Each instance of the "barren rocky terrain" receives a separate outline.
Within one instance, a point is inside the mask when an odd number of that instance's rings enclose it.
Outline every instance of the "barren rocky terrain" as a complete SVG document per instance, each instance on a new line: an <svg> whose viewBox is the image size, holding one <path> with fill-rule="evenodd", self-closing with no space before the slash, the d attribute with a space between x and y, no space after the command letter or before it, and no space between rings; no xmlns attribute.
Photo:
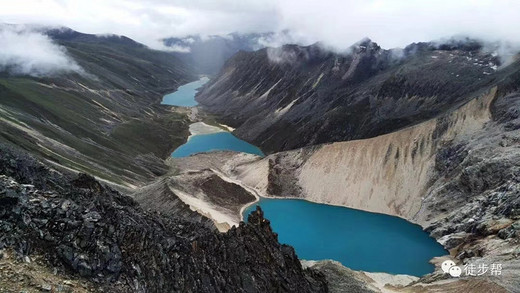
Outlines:
<svg viewBox="0 0 520 293"><path fill-rule="evenodd" d="M190 218L182 214L163 214L144 210L131 198L101 184L89 175L62 174L49 169L26 154L1 146L0 169L0 221L0 255L5 257L0 263L0 280L10 279L1 283L2 292L21 290L67 291L90 290L107 292L327 292L327 286L323 275L311 269L303 269L292 247L278 243L276 234L272 232L268 220L263 218L263 212L259 208L248 221L230 229L227 233L221 233L201 222L199 217ZM39 261L31 265L31 259Z"/></svg>

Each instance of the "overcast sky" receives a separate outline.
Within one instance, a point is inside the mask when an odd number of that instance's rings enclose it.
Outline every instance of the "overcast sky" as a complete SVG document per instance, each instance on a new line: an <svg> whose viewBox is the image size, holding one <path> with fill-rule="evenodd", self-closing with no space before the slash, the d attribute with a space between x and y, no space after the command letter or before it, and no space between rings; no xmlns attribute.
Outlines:
<svg viewBox="0 0 520 293"><path fill-rule="evenodd" d="M368 37L386 48L404 46L412 42L434 40L455 35L467 35L492 40L497 39L506 40L516 43L520 42L520 1L512 0L323 0L176 0L170 1L147 0L0 0L0 23L23 23L67 26L82 32L99 34L110 33L125 35L158 49L159 39L171 36L223 34L231 32L262 32L288 29L300 39L307 42L322 41L337 48L345 48L364 37Z"/></svg>

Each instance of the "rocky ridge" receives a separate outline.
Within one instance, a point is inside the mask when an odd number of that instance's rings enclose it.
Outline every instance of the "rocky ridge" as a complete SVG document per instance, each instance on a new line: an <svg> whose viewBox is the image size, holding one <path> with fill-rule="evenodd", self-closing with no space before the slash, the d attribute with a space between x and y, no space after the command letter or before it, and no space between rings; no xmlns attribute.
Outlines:
<svg viewBox="0 0 520 293"><path fill-rule="evenodd" d="M235 128L234 134L258 146L266 153L270 153L330 142L368 138L392 132L434 117L469 100L475 92L496 80L496 70L500 64L499 58L492 54L481 50L481 46L454 43L450 46L435 46L430 43L413 44L403 49L386 50L369 40L363 40L344 52L334 53L318 44L307 46L287 45L277 48L267 48L252 52L239 52L229 60L216 78L210 81L196 98L205 110L217 114L224 123Z"/></svg>
<svg viewBox="0 0 520 293"><path fill-rule="evenodd" d="M278 243L277 237L259 209L245 222L223 234L197 220L143 210L134 200L98 182L90 176L83 174L77 176L58 173L49 169L27 156L8 148L2 148L0 159L0 232L0 250L12 249L18 259L41 259L41 263L54 269L57 276L63 276L64 280L71 278L81 278L98 291L123 292L327 292L326 282L322 274L303 268L292 248Z"/></svg>

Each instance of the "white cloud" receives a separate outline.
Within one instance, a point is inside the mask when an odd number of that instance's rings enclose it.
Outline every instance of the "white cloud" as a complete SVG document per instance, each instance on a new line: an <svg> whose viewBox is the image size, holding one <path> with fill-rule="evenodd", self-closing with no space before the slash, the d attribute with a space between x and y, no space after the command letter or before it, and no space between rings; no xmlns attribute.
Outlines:
<svg viewBox="0 0 520 293"><path fill-rule="evenodd" d="M293 39L310 42L320 41L337 48L345 48L364 37L369 37L385 48L404 46L412 42L433 40L454 35L467 35L480 38L505 40L516 43L520 42L520 36L516 31L520 24L520 1L514 0L359 0L239 0L176 0L172 1L150 0L0 0L0 21L20 23L36 23L64 25L83 32L92 33L112 33L125 35L155 48L162 49L159 39L174 36L180 37L192 34L208 35L235 32L258 32L290 30L297 37Z"/></svg>
<svg viewBox="0 0 520 293"><path fill-rule="evenodd" d="M302 33L315 40L322 40L335 47L345 48L354 42L364 37L368 37L377 42L386 48L401 47L413 42L434 40L455 35L465 35L487 39L501 39L515 42L520 41L520 35L515 31L520 25L520 1L502 0L444 0L428 1L394 0L367 0L359 1L345 0L305 1L286 0L279 2L280 14L284 16L282 25L293 31Z"/></svg>
<svg viewBox="0 0 520 293"><path fill-rule="evenodd" d="M83 72L80 66L67 56L65 49L55 44L46 36L27 27L3 25L0 28L0 71L7 71L13 74L19 75L20 74L24 75L41 76L51 75L63 72Z"/></svg>
<svg viewBox="0 0 520 293"><path fill-rule="evenodd" d="M177 45L173 45L169 46L162 45L164 47L162 50L174 52L184 53L188 53L191 51L190 47L186 47Z"/></svg>

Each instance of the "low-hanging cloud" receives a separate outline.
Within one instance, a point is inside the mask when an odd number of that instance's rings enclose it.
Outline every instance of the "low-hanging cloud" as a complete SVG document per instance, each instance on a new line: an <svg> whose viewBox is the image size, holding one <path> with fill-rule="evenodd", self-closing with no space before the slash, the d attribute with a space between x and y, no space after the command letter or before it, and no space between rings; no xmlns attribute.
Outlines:
<svg viewBox="0 0 520 293"><path fill-rule="evenodd" d="M520 43L520 36L516 30L520 25L520 1L514 0L359 0L221 0L217 1L199 0L110 0L21 0L15 1L1 0L0 21L7 22L64 25L86 33L114 33L128 36L153 48L164 49L160 40L170 37L183 37L189 35L222 35L234 32L245 33L289 30L292 37L287 39L302 43L322 42L339 50L346 48L367 36L385 48L403 47L413 42L429 41L460 34L487 40Z"/></svg>
<svg viewBox="0 0 520 293"><path fill-rule="evenodd" d="M274 63L293 63L297 61L297 56L296 52L289 50L284 50L283 48L279 47L268 47L267 50L267 56L270 61Z"/></svg>
<svg viewBox="0 0 520 293"><path fill-rule="evenodd" d="M51 39L45 35L29 27L8 25L0 25L0 71L5 71L15 75L29 75L38 77L45 76L54 75L67 72L74 72L83 73L82 68L71 58L67 54L65 48L53 43Z"/></svg>
<svg viewBox="0 0 520 293"><path fill-rule="evenodd" d="M191 51L190 47L183 46L177 45L172 45L170 46L164 46L164 49L162 50L168 51L182 53L188 53Z"/></svg>

